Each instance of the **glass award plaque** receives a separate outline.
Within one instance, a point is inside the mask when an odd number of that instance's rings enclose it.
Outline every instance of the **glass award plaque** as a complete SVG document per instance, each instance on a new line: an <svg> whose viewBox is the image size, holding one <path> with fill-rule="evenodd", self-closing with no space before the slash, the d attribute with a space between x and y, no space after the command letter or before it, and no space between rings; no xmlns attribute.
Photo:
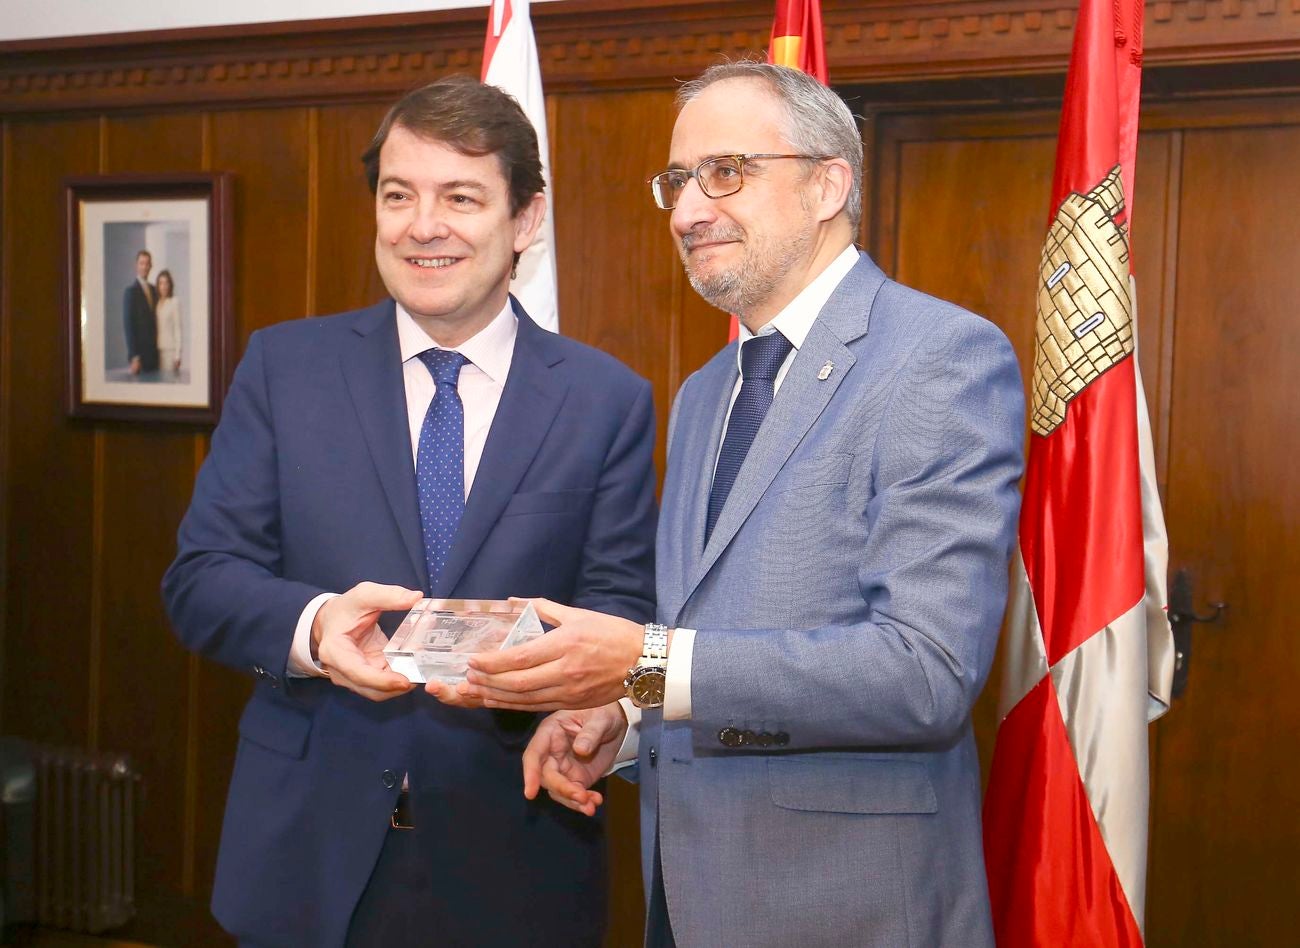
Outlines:
<svg viewBox="0 0 1300 948"><path fill-rule="evenodd" d="M434 680L454 684L464 681L469 656L479 652L500 650L530 641L544 633L532 602L521 604L495 600L424 599L409 612L390 639L384 653L390 667L416 684Z"/></svg>

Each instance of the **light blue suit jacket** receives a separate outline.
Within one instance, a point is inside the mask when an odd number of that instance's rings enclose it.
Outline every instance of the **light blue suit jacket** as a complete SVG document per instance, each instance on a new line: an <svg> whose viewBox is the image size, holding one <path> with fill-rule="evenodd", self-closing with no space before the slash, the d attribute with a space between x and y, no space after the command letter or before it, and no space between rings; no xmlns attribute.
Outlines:
<svg viewBox="0 0 1300 948"><path fill-rule="evenodd" d="M659 619L665 624L698 629L692 660L692 719L665 723L654 713L644 720L639 764L646 880L652 877L656 832L661 850L663 883L674 934L681 948L713 946L980 945L993 943L981 845L979 765L969 715L990 668L1004 606L1019 501L1024 415L1021 379L1014 351L998 328L972 314L888 280L864 254L824 306L774 400L707 545L704 528L713 464L737 370L733 343L685 382L674 407L657 547ZM753 734L753 742L733 748L719 735L728 728Z"/></svg>

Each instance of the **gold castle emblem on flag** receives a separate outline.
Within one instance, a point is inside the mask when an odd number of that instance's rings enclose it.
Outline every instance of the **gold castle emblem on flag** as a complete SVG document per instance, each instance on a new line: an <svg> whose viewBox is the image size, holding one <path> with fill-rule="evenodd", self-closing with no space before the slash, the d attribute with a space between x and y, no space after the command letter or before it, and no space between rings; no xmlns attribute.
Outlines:
<svg viewBox="0 0 1300 948"><path fill-rule="evenodd" d="M1068 403L1090 383L1133 352L1134 342L1129 278L1127 233L1114 217L1125 207L1119 166L1114 167L1103 181L1086 194L1072 193L1061 202L1045 242L1041 259L1037 309L1038 316L1031 424L1034 433L1046 437L1065 420Z"/></svg>

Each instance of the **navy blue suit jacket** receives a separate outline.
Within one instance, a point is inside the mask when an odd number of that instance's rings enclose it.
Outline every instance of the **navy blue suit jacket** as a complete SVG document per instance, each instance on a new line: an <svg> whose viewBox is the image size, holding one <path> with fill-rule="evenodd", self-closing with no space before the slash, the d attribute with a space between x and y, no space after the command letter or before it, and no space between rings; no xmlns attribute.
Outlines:
<svg viewBox="0 0 1300 948"><path fill-rule="evenodd" d="M159 367L159 353L157 345L157 332L155 311L138 280L133 280L125 289L123 296L123 317L128 361L138 357L141 361L141 371L156 371ZM156 301L156 290L150 285Z"/></svg>
<svg viewBox="0 0 1300 948"><path fill-rule="evenodd" d="M402 775L409 774L422 838L440 839L428 862L434 889L445 894L448 912L431 927L448 944L578 945L599 943L604 922L605 855L601 825L546 801L522 800L520 757L533 716L445 708L420 690L375 704L321 679L288 678L284 673L294 628L306 604L322 591L345 591L363 579L418 588L439 597L543 596L644 621L653 615L653 408L649 384L603 353L540 329L518 308L518 334L509 375L445 570L431 590L427 581L393 302L337 316L278 324L251 336L179 532L179 554L164 578L164 593L175 630L186 647L258 678L242 719L213 896L213 912L230 932L259 945L339 945L381 848Z"/></svg>

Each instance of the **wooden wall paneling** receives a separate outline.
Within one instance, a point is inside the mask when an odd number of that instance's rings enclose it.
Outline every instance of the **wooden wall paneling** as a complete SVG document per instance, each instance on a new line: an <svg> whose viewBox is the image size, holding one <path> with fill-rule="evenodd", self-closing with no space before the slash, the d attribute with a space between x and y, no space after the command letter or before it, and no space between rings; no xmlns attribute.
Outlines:
<svg viewBox="0 0 1300 948"><path fill-rule="evenodd" d="M141 913L131 932L137 938L166 938L168 930L156 927L159 916L174 916L184 870L184 857L191 828L185 824L189 727L186 711L190 690L197 687L190 660L169 629L158 591L161 575L175 554L175 533L188 503L193 477L193 429L171 425L99 425L100 458L96 496L101 504L99 611L97 658L98 743L102 748L129 752L143 776L150 803L139 810L137 861ZM169 114L107 118L103 123L103 171L137 173L202 170L203 120L197 113ZM158 260L151 281L167 261ZM134 274L123 274L120 282L125 286ZM160 721L175 722L175 726L158 727Z"/></svg>
<svg viewBox="0 0 1300 948"><path fill-rule="evenodd" d="M250 332L273 323L305 316L307 301L306 249L308 244L309 120L307 109L226 110L209 114L205 153L208 170L235 173L235 309L237 352L241 354ZM195 816L191 871L194 895L205 903L211 888L227 791L238 738L237 722L252 688L252 677L205 660L197 662L195 741L201 751L191 765L196 778L189 807ZM206 445L193 443L191 463L196 469Z"/></svg>
<svg viewBox="0 0 1300 948"><path fill-rule="evenodd" d="M1159 448L1167 443L1169 360L1171 353L1174 285L1171 270L1171 242L1176 249L1176 232L1171 232L1170 223L1178 214L1176 195L1168 186L1177 163L1179 132L1170 130L1142 131L1138 139L1134 187L1134 207L1130 209L1130 251L1137 289L1137 355L1151 426L1157 482L1163 494L1167 459Z"/></svg>
<svg viewBox="0 0 1300 948"><path fill-rule="evenodd" d="M0 118L0 734L7 734L5 710L6 676L6 639L8 611L4 604L8 601L9 522L10 434L9 414L12 406L12 392L10 384L11 361L9 288L11 283L9 229L4 224L9 203L10 123Z"/></svg>
<svg viewBox="0 0 1300 948"><path fill-rule="evenodd" d="M1300 405L1290 395L1300 355L1295 300L1300 298L1300 178L1294 157L1300 148L1300 103L1292 102L1292 121L1285 125L1186 132L1183 147L1168 499L1172 567L1191 570L1197 607L1219 599L1230 606L1218 625L1196 627L1188 692L1157 725L1148 936L1151 946L1281 944L1294 940L1293 893L1300 889L1300 821L1300 770L1290 749L1300 744L1300 706L1295 699L1294 672L1300 665L1300 647L1290 619L1292 579L1300 569L1300 494L1291 486L1300 456Z"/></svg>
<svg viewBox="0 0 1300 948"><path fill-rule="evenodd" d="M6 379L7 455L13 460L5 498L9 548L6 601L5 732L61 744L85 745L89 732L88 670L91 625L93 432L89 426L72 423L65 415L61 301L62 274L62 177L97 172L99 161L99 126L94 118L7 121L6 189L3 224L6 248Z"/></svg>
<svg viewBox="0 0 1300 948"><path fill-rule="evenodd" d="M658 429L656 464L661 473L669 388L680 345L674 335L673 257L661 211L654 207L646 181L664 160L672 122L670 93L567 93L551 98L549 136L555 144L549 210L555 222L561 332L613 354L654 384ZM613 946L639 943L645 913L639 869L638 801L635 788L616 778L609 781L607 813L610 848L610 928L606 943Z"/></svg>
<svg viewBox="0 0 1300 948"><path fill-rule="evenodd" d="M306 108L225 110L212 114L211 170L235 172L235 286L234 291L237 350L241 354L249 335L258 328L306 315L306 253L308 245L309 114Z"/></svg>
<svg viewBox="0 0 1300 948"><path fill-rule="evenodd" d="M159 589L162 573L175 555L175 534L190 497L192 482L192 437L185 432L125 429L105 431L100 493L103 499L102 581L102 645L99 650L99 741L101 748L129 752L144 778L148 804L139 808L136 860L142 923L152 916L149 905L180 899L185 842L186 758L190 734L187 710L190 689L197 687L188 657L171 632L163 610ZM144 939L151 937L147 929L136 926L132 935ZM166 931L155 931L152 936L166 938Z"/></svg>
<svg viewBox="0 0 1300 948"><path fill-rule="evenodd" d="M386 102L362 105L343 105L320 108L315 140L316 172L314 176L317 212L314 223L316 264L309 275L315 280L315 298L308 314L330 314L374 303L387 295L374 262L375 219L374 200L368 188L360 159L390 103Z"/></svg>
<svg viewBox="0 0 1300 948"><path fill-rule="evenodd" d="M997 323L1010 338L1024 368L1032 365L1038 262L1047 221L1055 140L1050 134L904 142L899 155L898 231L895 279L958 304Z"/></svg>
<svg viewBox="0 0 1300 948"><path fill-rule="evenodd" d="M659 430L658 469L663 470L663 431L673 367L680 360L679 341L672 332L673 269L678 266L666 233L667 223L653 203L646 180L664 164L672 121L671 92L570 93L556 98L556 123L548 132L558 146L549 205L555 219L561 332L614 355L654 383Z"/></svg>
<svg viewBox="0 0 1300 948"><path fill-rule="evenodd" d="M893 276L897 272L899 183L900 176L899 155L905 135L901 117L875 114L872 123L874 134L871 152L866 152L864 138L864 162L873 170L869 191L864 174L863 220L859 232L864 235L863 249L871 256L887 275Z"/></svg>
<svg viewBox="0 0 1300 948"><path fill-rule="evenodd" d="M856 242L859 247L875 257L873 230L873 221L877 213L877 191L876 180L880 170L876 166L879 148L878 121L879 113L876 107L851 91L837 90L845 100L851 111L858 120L863 146L862 192L861 196L862 212Z"/></svg>

